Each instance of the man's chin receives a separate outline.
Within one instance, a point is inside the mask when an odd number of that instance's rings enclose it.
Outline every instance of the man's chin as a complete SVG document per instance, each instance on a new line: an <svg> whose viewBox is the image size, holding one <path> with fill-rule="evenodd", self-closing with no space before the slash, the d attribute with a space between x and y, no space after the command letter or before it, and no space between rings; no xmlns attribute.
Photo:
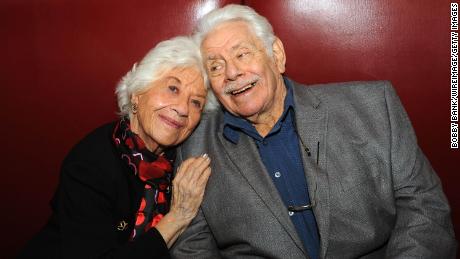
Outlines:
<svg viewBox="0 0 460 259"><path fill-rule="evenodd" d="M253 108L251 109L238 109L238 110L234 112L230 112L234 115L243 118L247 120L252 121L252 119L257 117L260 112L260 109Z"/></svg>

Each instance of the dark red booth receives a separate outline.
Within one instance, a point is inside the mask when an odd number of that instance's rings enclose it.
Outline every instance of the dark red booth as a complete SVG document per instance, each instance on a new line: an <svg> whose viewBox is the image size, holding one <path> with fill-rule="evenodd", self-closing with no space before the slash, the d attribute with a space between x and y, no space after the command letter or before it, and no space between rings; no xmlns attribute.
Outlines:
<svg viewBox="0 0 460 259"><path fill-rule="evenodd" d="M1 161L4 169L0 189L3 206L1 215L2 235L0 258L12 257L45 222L50 213L48 203L57 184L60 163L72 145L95 127L116 118L115 83L157 42L179 34L190 33L197 19L209 10L228 3L242 3L250 6L269 19L284 44L287 54L287 75L300 82L309 83L386 79L392 81L412 121L422 148L442 180L445 191L452 206L456 234L460 233L460 194L455 186L460 179L459 168L460 150L450 150L450 61L450 1L442 0L399 1L391 0L368 1L362 0L250 0L244 1L188 0L155 1L147 0L125 1L118 0L80 1L54 0L1 0L0 5L0 31L1 39L0 85L5 104L1 110Z"/></svg>

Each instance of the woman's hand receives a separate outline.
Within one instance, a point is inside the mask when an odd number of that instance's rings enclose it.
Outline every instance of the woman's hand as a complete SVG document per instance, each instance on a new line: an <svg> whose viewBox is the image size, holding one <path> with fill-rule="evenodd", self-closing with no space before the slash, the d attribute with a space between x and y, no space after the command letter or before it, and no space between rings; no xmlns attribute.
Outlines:
<svg viewBox="0 0 460 259"><path fill-rule="evenodd" d="M169 248L177 238L185 229L196 215L203 198L205 188L211 172L209 157L206 154L202 156L190 158L184 161L179 167L172 183L172 198L170 211L161 219L155 227L160 232Z"/></svg>
<svg viewBox="0 0 460 259"><path fill-rule="evenodd" d="M211 172L209 156L205 155L195 158L189 158L180 165L178 169L172 184L173 188L170 213L174 213L179 220L191 221L196 215L199 207L203 198L205 187Z"/></svg>

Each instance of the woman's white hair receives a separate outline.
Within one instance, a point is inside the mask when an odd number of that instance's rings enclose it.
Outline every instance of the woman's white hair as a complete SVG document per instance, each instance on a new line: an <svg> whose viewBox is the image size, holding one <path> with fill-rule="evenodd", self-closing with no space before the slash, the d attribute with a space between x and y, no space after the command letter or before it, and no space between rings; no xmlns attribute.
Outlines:
<svg viewBox="0 0 460 259"><path fill-rule="evenodd" d="M271 56L273 52L273 43L275 40L275 36L272 27L266 18L260 15L251 8L247 6L233 4L229 4L222 8L216 9L210 12L201 18L195 28L195 37L200 44L207 34L219 25L226 22L233 21L243 21L247 23L249 27L261 41L262 41L266 48L267 54Z"/></svg>
<svg viewBox="0 0 460 259"><path fill-rule="evenodd" d="M206 112L218 108L218 104L209 86L209 82L205 71L203 65L199 47L195 41L191 37L185 36L179 36L169 40L163 41L159 43L152 49L145 56L138 64L134 64L132 69L124 76L118 84L115 92L117 96L120 116L132 116L132 107L131 98L133 94L143 92L149 90L153 82L159 79L164 72L176 68L183 68L194 67L200 72L204 80L205 86L208 90L207 98L207 102L204 108Z"/></svg>

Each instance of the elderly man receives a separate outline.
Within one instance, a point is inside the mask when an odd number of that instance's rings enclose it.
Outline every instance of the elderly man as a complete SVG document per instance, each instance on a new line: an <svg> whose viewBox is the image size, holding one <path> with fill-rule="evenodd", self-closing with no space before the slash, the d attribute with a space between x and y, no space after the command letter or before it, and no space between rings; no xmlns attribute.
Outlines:
<svg viewBox="0 0 460 259"><path fill-rule="evenodd" d="M282 42L274 34L269 22L249 7L230 5L205 15L197 27L196 37L201 41L201 50L213 91L225 109L204 116L199 127L178 153L179 160L202 153L208 153L212 159L212 175L209 181L201 211L173 248L172 255L176 258L391 258L397 257L432 258L454 258L456 246L450 218L450 210L438 178L418 146L408 118L397 96L389 82L356 82L305 87L283 76L286 58Z"/></svg>

